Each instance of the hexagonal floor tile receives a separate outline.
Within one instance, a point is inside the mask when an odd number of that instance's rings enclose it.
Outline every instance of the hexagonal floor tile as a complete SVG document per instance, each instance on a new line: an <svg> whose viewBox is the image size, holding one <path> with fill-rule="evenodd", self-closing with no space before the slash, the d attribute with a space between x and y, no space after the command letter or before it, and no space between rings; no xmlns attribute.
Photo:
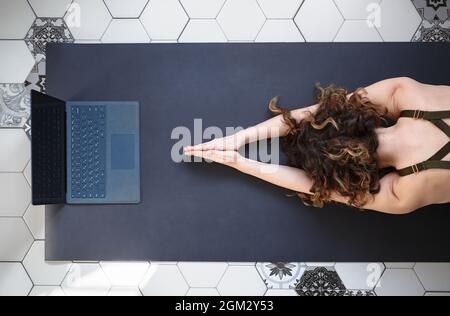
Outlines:
<svg viewBox="0 0 450 316"><path fill-rule="evenodd" d="M17 262L22 261L34 241L32 236L24 222L21 218L0 218L0 261Z"/></svg>
<svg viewBox="0 0 450 316"><path fill-rule="evenodd" d="M219 13L225 2L225 0L179 0L188 14L190 18L199 19L215 19Z"/></svg>
<svg viewBox="0 0 450 316"><path fill-rule="evenodd" d="M109 292L111 288L111 284L99 264L95 263L74 263L69 271L62 284L62 288L67 296L106 296Z"/></svg>
<svg viewBox="0 0 450 316"><path fill-rule="evenodd" d="M45 59L46 53L46 48L47 44L52 43L73 43L74 39L64 20L61 18L37 18L30 29L26 36L25 41L27 43L28 47L35 57L36 61L39 62Z"/></svg>
<svg viewBox="0 0 450 316"><path fill-rule="evenodd" d="M190 262L184 262L177 265L188 283L190 287L202 287L200 288L216 287L224 274L228 266L228 263L224 263Z"/></svg>
<svg viewBox="0 0 450 316"><path fill-rule="evenodd" d="M62 18L67 11L72 1L73 0L29 0L29 2L37 16L40 17L47 17Z"/></svg>
<svg viewBox="0 0 450 316"><path fill-rule="evenodd" d="M80 40L98 40L100 39L110 23L112 18L107 8L102 0L74 0L67 12L64 19L75 39Z"/></svg>
<svg viewBox="0 0 450 316"><path fill-rule="evenodd" d="M53 286L60 285L70 268L72 262L45 262L45 246L44 241L36 241L31 248L28 253L23 262L24 266L32 280L35 285L40 285Z"/></svg>
<svg viewBox="0 0 450 316"><path fill-rule="evenodd" d="M138 19L114 19L111 23L103 36L101 41L104 43L149 43L150 39L147 34L141 23Z"/></svg>
<svg viewBox="0 0 450 316"><path fill-rule="evenodd" d="M29 296L45 297L60 296L65 296L65 294L63 290L62 290L60 286L34 286Z"/></svg>
<svg viewBox="0 0 450 316"><path fill-rule="evenodd" d="M226 42L227 40L223 32L217 22L214 20L198 19L200 20L190 20L188 24L180 37L179 42L193 43L200 42Z"/></svg>
<svg viewBox="0 0 450 316"><path fill-rule="evenodd" d="M436 1L422 0L413 0L413 3L420 13L423 18L431 22L438 20L444 22L442 21L447 21L450 17L450 2L441 0Z"/></svg>
<svg viewBox="0 0 450 316"><path fill-rule="evenodd" d="M189 288L185 280L176 265L158 265L152 263L149 269L140 285L140 289L144 296L184 296L187 292Z"/></svg>
<svg viewBox="0 0 450 316"><path fill-rule="evenodd" d="M379 296L424 296L425 291L419 280L413 270L403 269L387 269L380 280L379 284L375 289L376 294Z"/></svg>
<svg viewBox="0 0 450 316"><path fill-rule="evenodd" d="M40 240L45 240L45 206L43 205L39 206L35 206L30 204L23 217L27 225L35 239Z"/></svg>
<svg viewBox="0 0 450 316"><path fill-rule="evenodd" d="M291 20L267 20L257 37L255 42L304 42L303 38L294 22Z"/></svg>
<svg viewBox="0 0 450 316"><path fill-rule="evenodd" d="M227 270L219 284L217 288L220 294L224 296L260 296L264 295L267 290L267 288L255 267L245 266L230 266Z"/></svg>
<svg viewBox="0 0 450 316"><path fill-rule="evenodd" d="M27 77L34 65L35 61L27 46L24 41L16 41L2 40L0 43L0 83L23 83Z"/></svg>
<svg viewBox="0 0 450 316"><path fill-rule="evenodd" d="M0 296L27 296L32 288L33 285L22 265L19 263L0 263Z"/></svg>
<svg viewBox="0 0 450 316"><path fill-rule="evenodd" d="M31 159L27 164L24 170L23 169L23 173L26 179L30 185L31 187Z"/></svg>
<svg viewBox="0 0 450 316"><path fill-rule="evenodd" d="M27 181L22 173L5 173L0 175L0 216L14 216L19 217L23 216L31 200L31 190L29 185Z"/></svg>
<svg viewBox="0 0 450 316"><path fill-rule="evenodd" d="M35 16L31 8L26 0L2 0L0 3L0 38L5 39L23 39L23 38L33 22L35 18ZM0 81L1 83L6 81Z"/></svg>
<svg viewBox="0 0 450 316"><path fill-rule="evenodd" d="M381 1L381 23L378 29L382 37L386 41L411 41L422 21L421 17L410 0L398 0L394 1Z"/></svg>
<svg viewBox="0 0 450 316"><path fill-rule="evenodd" d="M383 40L375 27L371 27L366 21L345 21L338 33L334 41L337 42L382 42Z"/></svg>
<svg viewBox="0 0 450 316"><path fill-rule="evenodd" d="M234 41L248 41L254 40L264 24L266 19L264 15L256 1L257 0L228 0L225 4L217 18L217 20L221 26L229 40Z"/></svg>
<svg viewBox="0 0 450 316"><path fill-rule="evenodd" d="M431 292L450 292L450 263L417 263L414 268L414 269L423 285L426 291Z"/></svg>
<svg viewBox="0 0 450 316"><path fill-rule="evenodd" d="M345 19L350 20L365 20L369 18L375 11L379 10L379 4L382 0L334 0L337 6L343 15Z"/></svg>
<svg viewBox="0 0 450 316"><path fill-rule="evenodd" d="M384 264L387 269L410 269L414 268L415 264L416 263L402 263L398 262L394 263L389 263L385 262Z"/></svg>
<svg viewBox="0 0 450 316"><path fill-rule="evenodd" d="M218 289L212 288L190 288L186 296L208 297L220 296L220 295L217 290Z"/></svg>
<svg viewBox="0 0 450 316"><path fill-rule="evenodd" d="M262 278L269 289L293 289L298 282L305 271L305 265L297 262L293 263L278 262L280 263L257 263L256 267Z"/></svg>
<svg viewBox="0 0 450 316"><path fill-rule="evenodd" d="M108 294L108 296L117 297L138 297L142 296L142 294L138 288L130 287L113 287Z"/></svg>
<svg viewBox="0 0 450 316"><path fill-rule="evenodd" d="M0 84L0 127L18 127L22 128L25 124L30 115L30 95L27 89L24 84L20 83L16 83L14 84Z"/></svg>
<svg viewBox="0 0 450 316"><path fill-rule="evenodd" d="M272 19L292 19L298 11L304 0L282 0L284 1L276 0L257 0L267 18Z"/></svg>
<svg viewBox="0 0 450 316"><path fill-rule="evenodd" d="M143 11L149 0L126 0L128 1L120 0L105 0L105 3L113 17L118 18L138 18Z"/></svg>
<svg viewBox="0 0 450 316"><path fill-rule="evenodd" d="M150 265L148 262L100 262L101 266L103 270L111 282L113 287L138 287L144 276L148 270Z"/></svg>
<svg viewBox="0 0 450 316"><path fill-rule="evenodd" d="M31 148L30 143L23 129L2 129L0 132L0 148L2 148L0 152L0 172L19 172L23 171L31 157Z"/></svg>
<svg viewBox="0 0 450 316"><path fill-rule="evenodd" d="M295 288L297 293L301 296L342 296L346 294L346 289L335 269L331 267L326 268L324 267L308 267L302 276Z"/></svg>
<svg viewBox="0 0 450 316"><path fill-rule="evenodd" d="M147 31L152 40L177 40L188 22L189 19L180 3L176 0L151 0L140 17L142 23Z"/></svg>
<svg viewBox="0 0 450 316"><path fill-rule="evenodd" d="M385 269L384 265L381 263L338 263L334 266L336 271L347 289L354 289L365 290L369 291L374 289L374 288L378 283Z"/></svg>
<svg viewBox="0 0 450 316"><path fill-rule="evenodd" d="M279 297L290 296L298 296L298 295L295 290L277 289L270 289L266 292L265 296L275 296Z"/></svg>
<svg viewBox="0 0 450 316"><path fill-rule="evenodd" d="M338 32L344 21L343 17L332 0L305 0L296 17L295 16L295 21L301 32L307 41L316 42L328 42L333 40Z"/></svg>

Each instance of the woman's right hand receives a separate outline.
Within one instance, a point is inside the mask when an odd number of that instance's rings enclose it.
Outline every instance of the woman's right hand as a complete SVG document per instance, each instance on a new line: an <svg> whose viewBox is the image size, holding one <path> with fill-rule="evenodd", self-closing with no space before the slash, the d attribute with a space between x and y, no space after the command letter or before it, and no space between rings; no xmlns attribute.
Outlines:
<svg viewBox="0 0 450 316"><path fill-rule="evenodd" d="M245 143L245 138L242 133L238 132L239 133L222 138L218 138L208 142L201 144L193 146L188 146L184 148L185 152L200 151L236 151L240 149Z"/></svg>

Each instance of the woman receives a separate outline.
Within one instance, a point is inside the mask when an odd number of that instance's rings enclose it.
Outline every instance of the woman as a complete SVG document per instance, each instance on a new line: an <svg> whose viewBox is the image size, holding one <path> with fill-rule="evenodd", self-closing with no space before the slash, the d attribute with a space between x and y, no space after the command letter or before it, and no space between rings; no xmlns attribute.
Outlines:
<svg viewBox="0 0 450 316"><path fill-rule="evenodd" d="M377 83L348 95L346 91L332 86L325 89L318 87L317 104L307 108L290 111L278 107L276 98L271 101L270 109L280 115L258 125L224 138L185 148L185 155L200 157L235 168L242 172L296 192L306 204L320 207L329 202L344 203L354 207L392 214L406 214L427 205L450 202L450 87L426 85L409 78L394 78ZM265 164L244 158L237 152L240 147L251 141L267 138L267 130L278 129L283 139L283 148L289 158L289 166L281 166L274 172L263 172ZM386 117L393 119L397 123L389 128L381 126ZM382 176L383 171L391 167L397 169Z"/></svg>

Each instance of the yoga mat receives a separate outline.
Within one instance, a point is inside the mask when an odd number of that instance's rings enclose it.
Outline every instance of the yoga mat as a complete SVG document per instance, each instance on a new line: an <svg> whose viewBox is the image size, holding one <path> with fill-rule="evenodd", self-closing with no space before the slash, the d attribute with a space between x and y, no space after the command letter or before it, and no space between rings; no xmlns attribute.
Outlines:
<svg viewBox="0 0 450 316"><path fill-rule="evenodd" d="M334 205L319 209L304 206L299 199L286 196L289 192L225 167L209 164L174 163L171 159L171 148L178 141L171 139L172 130L179 125L194 131L194 119L202 118L204 127L250 126L271 117L267 107L268 101L275 95L283 96L282 104L293 108L307 106L313 103L313 85L318 82L324 85L335 83L352 89L392 77L409 76L423 82L450 85L450 44L442 43L344 43L340 44L207 44L49 45L47 49L47 93L65 100L90 101L106 101L135 100L141 103L141 171L142 203L138 205L63 205L46 208L46 260L143 260L166 261L237 261L376 262L380 261L425 262L450 261L450 209L448 204L431 206L405 216L391 216Z"/></svg>

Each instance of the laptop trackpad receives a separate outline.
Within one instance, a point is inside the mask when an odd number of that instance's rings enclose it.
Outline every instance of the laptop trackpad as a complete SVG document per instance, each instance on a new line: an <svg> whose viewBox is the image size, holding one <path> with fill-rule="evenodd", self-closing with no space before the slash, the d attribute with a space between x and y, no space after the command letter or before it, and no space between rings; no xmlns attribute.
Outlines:
<svg viewBox="0 0 450 316"><path fill-rule="evenodd" d="M116 170L130 170L135 168L135 134L112 134L111 137L111 169Z"/></svg>

